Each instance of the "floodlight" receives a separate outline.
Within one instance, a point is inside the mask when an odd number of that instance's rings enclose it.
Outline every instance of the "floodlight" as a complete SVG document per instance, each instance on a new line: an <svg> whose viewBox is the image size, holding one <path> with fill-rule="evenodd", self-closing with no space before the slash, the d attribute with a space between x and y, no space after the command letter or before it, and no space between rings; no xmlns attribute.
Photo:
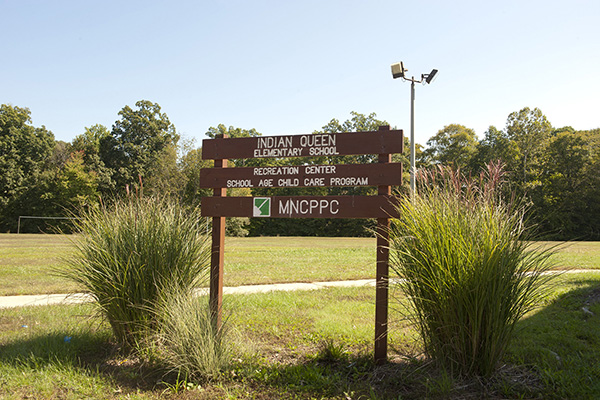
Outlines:
<svg viewBox="0 0 600 400"><path fill-rule="evenodd" d="M438 71L437 69L432 69L432 70L427 76L425 80L426 83L429 84L434 80L436 75Z"/></svg>
<svg viewBox="0 0 600 400"><path fill-rule="evenodd" d="M431 83L435 78L439 70L434 69L428 74L421 74L420 79L415 79L415 77L409 78L405 76L406 70L402 62L391 65L392 73L394 79L401 78L405 81L411 82L411 119L410 142L411 151L410 156L410 183L412 199L414 200L415 188L415 179L416 163L415 154L414 125L414 112L415 90L415 83Z"/></svg>
<svg viewBox="0 0 600 400"><path fill-rule="evenodd" d="M399 62L391 65L392 74L394 79L399 78L404 78L404 74L408 70L404 68L403 63L404 62Z"/></svg>

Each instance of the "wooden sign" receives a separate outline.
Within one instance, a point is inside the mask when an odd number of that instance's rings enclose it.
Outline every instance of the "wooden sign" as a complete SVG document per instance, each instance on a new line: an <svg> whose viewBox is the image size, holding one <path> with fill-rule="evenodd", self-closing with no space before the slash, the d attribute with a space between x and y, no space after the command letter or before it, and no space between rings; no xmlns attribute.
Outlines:
<svg viewBox="0 0 600 400"><path fill-rule="evenodd" d="M201 212L204 217L259 217L282 218L393 218L398 216L396 205L398 198L391 196L275 196L271 197L225 197L221 198L205 197L202 201Z"/></svg>
<svg viewBox="0 0 600 400"><path fill-rule="evenodd" d="M367 154L383 154L402 153L403 139L402 131L392 130L378 130L380 131L364 132L319 134L235 138L227 138L207 139L203 140L202 149L202 159L270 158L309 157L348 155Z"/></svg>
<svg viewBox="0 0 600 400"><path fill-rule="evenodd" d="M328 165L276 166L240 168L202 168L200 176L200 187L207 188L215 188L219 187L230 188L300 187L378 186L383 185L402 185L402 164L398 163L389 164L362 164Z"/></svg>
<svg viewBox="0 0 600 400"><path fill-rule="evenodd" d="M202 158L215 160L213 169L201 169L200 187L213 188L213 196L202 198L201 211L203 216L212 217L212 245L209 304L215 325L221 325L221 315L223 284L225 224L226 217L293 218L377 218L375 325L374 357L377 364L387 361L387 346L389 247L390 218L398 216L397 198L391 195L391 186L402 184L402 166L391 162L391 154L403 152L403 134L401 130L391 130L386 126L372 132L363 132L240 138L231 139L222 137L203 140ZM246 187L250 188L285 187L329 187L334 186L377 186L377 196L285 196L259 197L227 197L227 188ZM378 154L378 164L314 165L239 168L227 168L227 160L231 158L275 158L359 155Z"/></svg>

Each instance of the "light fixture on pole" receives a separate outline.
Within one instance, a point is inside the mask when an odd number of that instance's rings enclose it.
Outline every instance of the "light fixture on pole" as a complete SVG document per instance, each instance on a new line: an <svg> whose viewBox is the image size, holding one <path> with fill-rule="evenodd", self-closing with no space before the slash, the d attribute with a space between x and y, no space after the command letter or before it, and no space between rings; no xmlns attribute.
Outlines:
<svg viewBox="0 0 600 400"><path fill-rule="evenodd" d="M404 66L402 61L391 65L392 75L394 79L400 78L406 81L411 81L411 119L410 142L410 182L411 196L414 196L415 190L415 173L416 169L415 162L415 150L414 127L414 111L415 89L415 83L431 84L435 78L439 70L434 69L428 74L421 74L421 79L418 80L413 77L409 78L406 75L407 70Z"/></svg>

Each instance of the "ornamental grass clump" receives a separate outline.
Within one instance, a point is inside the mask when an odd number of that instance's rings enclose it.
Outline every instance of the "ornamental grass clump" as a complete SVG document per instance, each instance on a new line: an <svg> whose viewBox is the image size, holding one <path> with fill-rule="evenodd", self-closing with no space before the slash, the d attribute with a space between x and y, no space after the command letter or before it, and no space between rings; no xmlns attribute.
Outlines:
<svg viewBox="0 0 600 400"><path fill-rule="evenodd" d="M150 331L155 331L157 322L156 309L163 292L177 290L187 294L206 279L210 267L209 246L204 219L200 218L198 210L187 211L172 201L155 197L130 197L116 202L110 206L103 206L85 211L77 224L80 234L74 239L75 251L62 274L79 284L96 300L101 312L109 322L118 341L127 347L133 347Z"/></svg>
<svg viewBox="0 0 600 400"><path fill-rule="evenodd" d="M517 321L535 306L550 275L544 274L551 266L549 259L551 252L532 248L527 241L527 232L523 208L501 200L500 192L503 174L500 166L490 165L478 180L469 179L457 172L442 167L418 172L419 186L413 200L406 198L400 203L400 218L393 222L391 234L391 266L401 279L402 289L409 299L412 316L421 334L425 353L452 374L471 375L487 377L494 373L507 347Z"/></svg>
<svg viewBox="0 0 600 400"><path fill-rule="evenodd" d="M233 352L233 344L230 339L230 327L226 320L216 327L206 297L199 297L175 289L171 291L167 291L161 299L157 310L158 328L154 340L159 357L170 370L188 379L213 380L218 379L221 373L230 363Z"/></svg>

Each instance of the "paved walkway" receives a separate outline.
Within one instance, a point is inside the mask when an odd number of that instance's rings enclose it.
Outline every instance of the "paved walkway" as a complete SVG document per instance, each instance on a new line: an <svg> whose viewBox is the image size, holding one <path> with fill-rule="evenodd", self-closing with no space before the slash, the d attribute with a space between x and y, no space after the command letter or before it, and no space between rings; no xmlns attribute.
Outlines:
<svg viewBox="0 0 600 400"><path fill-rule="evenodd" d="M330 287L350 287L375 286L375 279L364 279L362 280L338 281L303 283L287 283L256 285L252 285L233 287L224 287L223 294L240 294L263 293L278 291L315 290ZM0 309L24 306L61 304L70 304L86 302L93 300L89 295L79 293L77 294L56 294L34 295L12 296L0 296ZM586 273L584 272L600 273L600 270L578 270L556 271L551 271L547 273ZM204 295L208 294L208 288L197 289L197 295Z"/></svg>
<svg viewBox="0 0 600 400"><path fill-rule="evenodd" d="M363 280L341 281L302 283L286 283L262 285L253 285L234 287L224 287L223 294L239 294L264 293L278 291L315 290L330 287L350 287L371 286L375 285L375 279L367 279ZM92 300L91 296L79 293L77 294L56 294L34 295L10 296L0 296L0 309L24 306L30 306L60 304L70 304L87 302ZM208 288L202 288L197 291L198 295L208 294Z"/></svg>

